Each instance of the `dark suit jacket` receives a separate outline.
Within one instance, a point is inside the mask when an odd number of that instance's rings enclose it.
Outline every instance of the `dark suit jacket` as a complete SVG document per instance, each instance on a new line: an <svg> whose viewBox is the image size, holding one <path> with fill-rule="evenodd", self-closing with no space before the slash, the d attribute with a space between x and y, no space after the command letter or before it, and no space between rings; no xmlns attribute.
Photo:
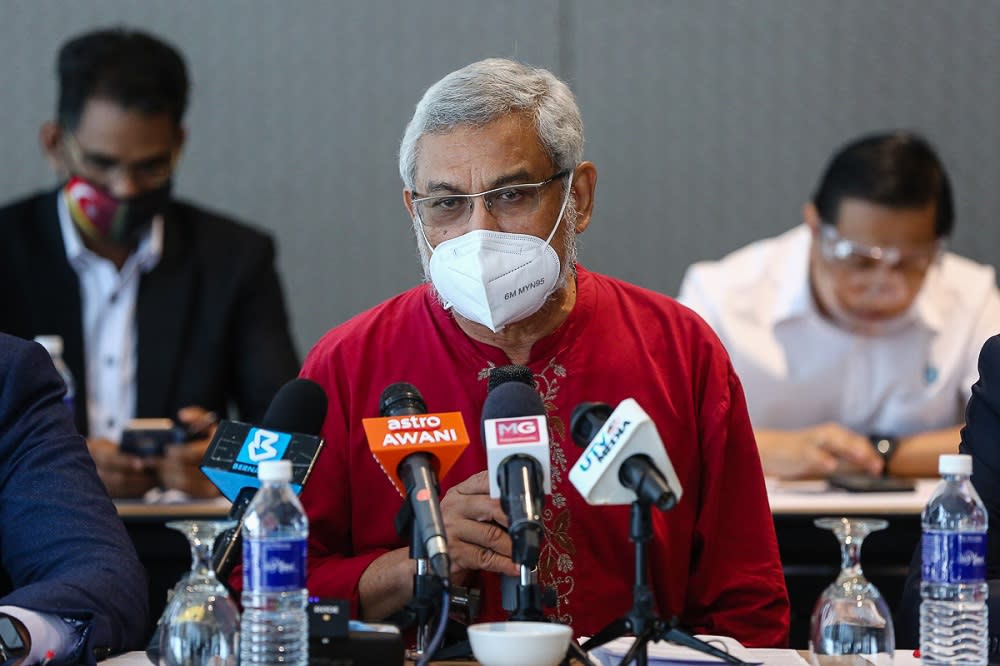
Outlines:
<svg viewBox="0 0 1000 666"><path fill-rule="evenodd" d="M83 438L78 435L62 399L63 385L45 350L36 344L0 333L0 558L14 590L0 599L0 605L13 605L88 622L88 662L93 663L92 648L104 646L116 651L140 646L148 612L146 577L129 538L99 478Z"/></svg>
<svg viewBox="0 0 1000 666"><path fill-rule="evenodd" d="M164 244L162 258L156 267L140 279L137 308L137 417L174 417L179 408L194 404L225 415L229 402L235 405L241 419L259 421L275 392L298 372L298 360L291 340L284 301L274 265L274 245L269 237L240 224L182 202L172 202L164 214ZM81 300L77 277L66 257L58 219L56 194L49 191L0 207L0 330L29 339L40 334L59 334L64 339L64 358L77 383L76 422L81 433L88 434Z"/></svg>
<svg viewBox="0 0 1000 666"><path fill-rule="evenodd" d="M966 423L961 432L960 453L971 455L973 459L972 483L987 508L989 529L987 551L987 577L990 583L989 608L991 663L998 655L998 637L1000 633L1000 335L988 339L979 355L979 380L972 388L972 393L966 412ZM897 646L912 647L918 645L921 565L919 544L912 561L898 615Z"/></svg>

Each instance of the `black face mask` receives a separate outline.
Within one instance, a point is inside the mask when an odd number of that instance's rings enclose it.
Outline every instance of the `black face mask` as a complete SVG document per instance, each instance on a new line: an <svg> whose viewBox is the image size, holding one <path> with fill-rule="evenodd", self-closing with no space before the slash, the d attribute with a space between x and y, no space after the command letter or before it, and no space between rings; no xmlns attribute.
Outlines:
<svg viewBox="0 0 1000 666"><path fill-rule="evenodd" d="M89 237L110 242L120 246L131 246L150 226L153 218L164 211L171 197L172 181L168 180L156 189L145 191L133 197L122 199L115 197L106 190L78 176L73 176L63 188L71 217L78 228Z"/></svg>

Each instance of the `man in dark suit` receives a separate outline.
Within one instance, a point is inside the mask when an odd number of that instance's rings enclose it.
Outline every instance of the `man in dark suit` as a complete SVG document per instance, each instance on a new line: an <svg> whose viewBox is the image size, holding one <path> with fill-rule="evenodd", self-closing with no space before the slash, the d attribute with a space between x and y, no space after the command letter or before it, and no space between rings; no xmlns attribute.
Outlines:
<svg viewBox="0 0 1000 666"><path fill-rule="evenodd" d="M980 353L979 362L979 379L972 389L972 394L966 410L966 422L961 432L960 453L972 456L973 463L972 483L987 508L989 531L987 542L987 577L989 584L988 608L990 641L989 645L990 663L1000 662L1000 334L987 340ZM919 640L919 620L921 569L921 552L918 544L906 583L899 613L897 645L905 647L918 645Z"/></svg>
<svg viewBox="0 0 1000 666"><path fill-rule="evenodd" d="M112 503L96 474L95 467L63 401L64 386L45 351L39 345L0 333L0 556L8 583L0 600L0 662L26 657L23 663L36 664L51 650L55 655L54 663L95 663L95 654L133 648L141 643L147 612L147 590L143 569Z"/></svg>
<svg viewBox="0 0 1000 666"><path fill-rule="evenodd" d="M163 457L141 459L118 450L124 424L132 417L172 417L207 436L212 415L234 405L244 420L259 420L276 390L299 369L274 260L274 244L266 234L170 197L172 177L184 142L182 120L189 94L186 66L175 48L147 34L116 29L88 33L70 40L60 49L57 65L59 81L57 120L44 123L39 136L47 158L63 182L58 189L16 201L0 209L0 284L5 285L0 330L26 338L56 334L64 339L64 358L76 382L76 425L86 437L102 479L115 497L136 497L155 487L180 490L197 497L216 494L197 466L209 440L204 437L188 444L168 447Z"/></svg>

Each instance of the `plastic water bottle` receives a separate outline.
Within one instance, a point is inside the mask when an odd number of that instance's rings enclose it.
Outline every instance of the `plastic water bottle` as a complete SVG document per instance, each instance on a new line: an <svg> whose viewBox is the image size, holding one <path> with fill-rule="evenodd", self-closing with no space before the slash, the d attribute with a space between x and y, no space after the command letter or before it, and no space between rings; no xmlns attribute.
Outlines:
<svg viewBox="0 0 1000 666"><path fill-rule="evenodd" d="M243 577L240 666L287 664L306 666L308 659L308 621L306 613L307 593L305 584L308 523L299 500L289 485L292 473L290 460L262 461L257 469L261 485L245 514L242 533L243 545Z"/></svg>
<svg viewBox="0 0 1000 666"><path fill-rule="evenodd" d="M71 415L75 415L74 407L75 393L75 383L72 375L68 367L63 360L63 340L61 336L57 335L42 335L34 337L34 341L44 347L49 354L56 369L63 380L66 387L66 391L63 397L63 401L70 411Z"/></svg>
<svg viewBox="0 0 1000 666"><path fill-rule="evenodd" d="M942 478L922 513L922 571L920 619L920 651L922 664L987 665L988 623L986 602L988 587L986 580L987 511L971 483L972 457L967 455L941 455L938 468Z"/></svg>

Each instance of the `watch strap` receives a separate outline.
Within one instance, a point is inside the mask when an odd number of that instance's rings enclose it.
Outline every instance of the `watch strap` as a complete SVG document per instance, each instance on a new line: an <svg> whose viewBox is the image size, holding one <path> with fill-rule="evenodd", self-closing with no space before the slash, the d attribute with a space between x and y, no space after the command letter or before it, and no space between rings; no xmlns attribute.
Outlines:
<svg viewBox="0 0 1000 666"><path fill-rule="evenodd" d="M893 435L873 434L869 436L869 440L875 450L882 458L884 463L883 470L883 475L887 475L889 462L895 453L899 445L899 439Z"/></svg>

